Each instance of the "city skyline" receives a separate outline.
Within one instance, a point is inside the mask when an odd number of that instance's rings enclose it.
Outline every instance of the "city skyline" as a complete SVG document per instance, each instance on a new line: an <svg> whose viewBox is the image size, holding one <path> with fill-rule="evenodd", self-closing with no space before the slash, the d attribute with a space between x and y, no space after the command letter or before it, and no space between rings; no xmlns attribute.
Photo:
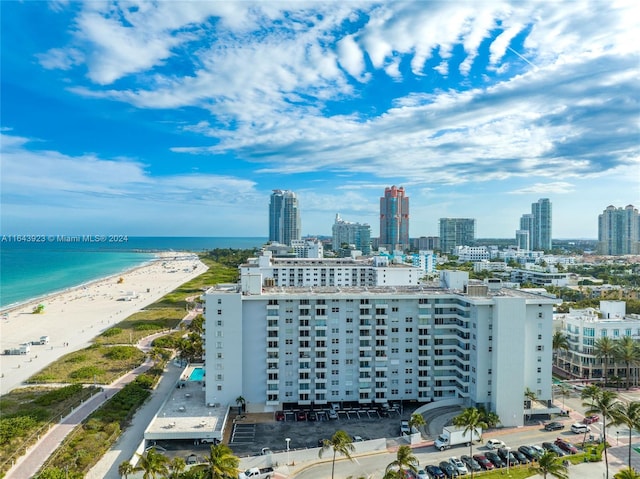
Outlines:
<svg viewBox="0 0 640 479"><path fill-rule="evenodd" d="M1 31L2 64L0 117L1 193L0 232L4 234L120 234L134 236L267 236L270 221L265 206L273 189L295 191L300 201L301 236L330 235L336 214L372 227L371 237L379 237L379 197L389 185L403 186L411 200L411 237L437 236L439 218L475 218L477 238L514 238L521 215L540 197L553 202L553 237L557 239L598 239L598 217L608 205L640 205L639 57L635 1L616 2L529 3L515 2L281 3L255 2L2 2Z"/></svg>

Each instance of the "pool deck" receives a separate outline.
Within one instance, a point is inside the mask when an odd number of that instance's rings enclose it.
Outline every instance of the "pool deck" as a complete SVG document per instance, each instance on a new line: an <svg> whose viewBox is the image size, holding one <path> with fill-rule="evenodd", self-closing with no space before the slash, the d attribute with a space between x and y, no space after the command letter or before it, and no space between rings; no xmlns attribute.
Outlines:
<svg viewBox="0 0 640 479"><path fill-rule="evenodd" d="M207 405L205 401L204 381L194 381L188 379L195 368L203 365L189 365L184 370L171 393L166 399L162 406L145 431L144 436L146 440L185 439L191 440L214 439L221 440L229 409L226 405Z"/></svg>

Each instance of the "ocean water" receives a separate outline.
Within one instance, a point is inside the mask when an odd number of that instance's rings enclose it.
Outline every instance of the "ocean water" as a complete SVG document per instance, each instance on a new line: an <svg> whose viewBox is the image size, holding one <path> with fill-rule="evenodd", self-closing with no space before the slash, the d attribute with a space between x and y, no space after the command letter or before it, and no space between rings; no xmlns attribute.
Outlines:
<svg viewBox="0 0 640 479"><path fill-rule="evenodd" d="M156 252L167 251L185 251L200 252L217 248L249 249L261 247L267 242L267 238L197 237L132 237L120 238L98 237L87 238L79 237L34 237L35 242L27 242L22 238L3 236L0 245L0 308L5 308L127 270L153 260Z"/></svg>

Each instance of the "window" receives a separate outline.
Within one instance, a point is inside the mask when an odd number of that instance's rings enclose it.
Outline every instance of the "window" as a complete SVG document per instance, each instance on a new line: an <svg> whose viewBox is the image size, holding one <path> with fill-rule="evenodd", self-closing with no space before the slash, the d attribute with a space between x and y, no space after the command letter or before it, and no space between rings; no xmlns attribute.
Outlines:
<svg viewBox="0 0 640 479"><path fill-rule="evenodd" d="M222 310L218 309L220 310L217 310L217 314L220 315L222 315Z"/></svg>

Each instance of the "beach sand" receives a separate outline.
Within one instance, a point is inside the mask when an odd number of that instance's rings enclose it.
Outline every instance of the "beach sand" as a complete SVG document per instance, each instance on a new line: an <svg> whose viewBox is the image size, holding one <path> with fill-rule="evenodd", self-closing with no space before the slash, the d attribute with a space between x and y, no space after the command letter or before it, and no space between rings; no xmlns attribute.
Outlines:
<svg viewBox="0 0 640 479"><path fill-rule="evenodd" d="M171 253L159 254L159 259L149 264L75 288L8 310L3 310L0 316L0 354L7 349L19 348L19 344L37 340L42 336L49 336L50 342L45 345L32 345L30 355L0 355L0 394L4 394L19 386L27 379L55 360L68 353L90 345L92 339L110 327L147 306L191 279L205 272L208 268L195 256L188 253ZM33 314L33 308L39 304L44 304L44 314Z"/></svg>

